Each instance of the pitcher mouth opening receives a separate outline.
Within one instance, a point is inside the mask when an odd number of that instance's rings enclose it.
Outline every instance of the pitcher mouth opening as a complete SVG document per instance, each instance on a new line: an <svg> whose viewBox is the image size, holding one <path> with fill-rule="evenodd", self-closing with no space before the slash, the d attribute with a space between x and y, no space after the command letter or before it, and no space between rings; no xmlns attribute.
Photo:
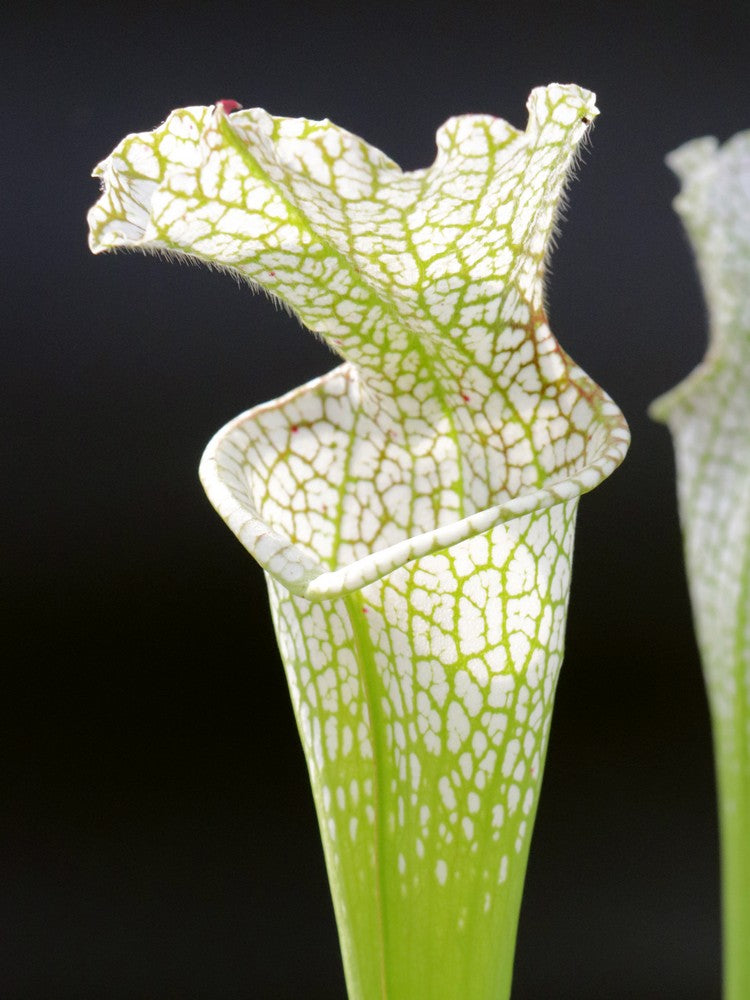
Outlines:
<svg viewBox="0 0 750 1000"><path fill-rule="evenodd" d="M335 599L364 587L412 560L438 552L498 525L578 498L601 483L622 462L630 441L627 425L617 405L598 387L591 425L588 429L589 440L597 438L592 455L581 467L558 476L551 475L541 487L522 489L502 501L451 519L445 519L428 530L419 530L366 550L362 541L349 559L327 560L311 544L295 539L280 518L261 510L257 496L268 489L268 481L252 464L249 443L260 421L271 419L275 427L288 436L297 434L296 416L299 404L344 377L345 364L271 402L257 406L237 416L214 435L203 453L199 473L208 498L235 535L269 575L292 593L311 601ZM325 511L313 511L320 525L325 522ZM581 393L584 389L573 380L571 384Z"/></svg>

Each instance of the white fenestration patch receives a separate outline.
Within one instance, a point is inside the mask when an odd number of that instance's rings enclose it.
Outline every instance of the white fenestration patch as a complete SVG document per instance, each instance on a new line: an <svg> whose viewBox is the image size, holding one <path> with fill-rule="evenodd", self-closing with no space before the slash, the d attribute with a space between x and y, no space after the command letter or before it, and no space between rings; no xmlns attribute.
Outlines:
<svg viewBox="0 0 750 1000"><path fill-rule="evenodd" d="M448 873L448 869L445 860L441 859L437 861L435 868L435 874L438 882L442 887L446 884Z"/></svg>

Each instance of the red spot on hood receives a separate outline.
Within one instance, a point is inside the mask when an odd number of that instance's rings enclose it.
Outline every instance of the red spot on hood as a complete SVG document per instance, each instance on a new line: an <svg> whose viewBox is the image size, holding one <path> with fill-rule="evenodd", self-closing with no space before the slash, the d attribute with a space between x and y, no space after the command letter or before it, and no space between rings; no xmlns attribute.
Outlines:
<svg viewBox="0 0 750 1000"><path fill-rule="evenodd" d="M242 105L237 101L229 99L222 99L217 101L216 100L216 105L221 107L225 114L229 114L232 112L242 109Z"/></svg>

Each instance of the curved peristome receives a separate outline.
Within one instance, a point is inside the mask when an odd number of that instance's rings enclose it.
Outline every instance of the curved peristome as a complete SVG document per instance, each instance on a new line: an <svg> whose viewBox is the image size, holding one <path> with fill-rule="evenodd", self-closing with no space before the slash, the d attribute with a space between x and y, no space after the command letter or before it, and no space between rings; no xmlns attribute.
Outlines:
<svg viewBox="0 0 750 1000"><path fill-rule="evenodd" d="M581 371L570 366L570 379L556 384L555 407L544 406L544 393L526 423L519 412L507 413L509 387L500 376L482 412L483 464L481 471L455 461L450 436L445 444L439 432L408 435L384 413L374 415L361 408L355 370L346 364L275 401L244 413L216 434L205 451L199 472L210 500L238 538L268 572L291 591L312 600L337 597L361 588L413 559L436 552L508 520L570 500L594 488L620 464L628 448L629 434L619 409ZM475 439L463 432L457 453L468 456L477 451Z"/></svg>

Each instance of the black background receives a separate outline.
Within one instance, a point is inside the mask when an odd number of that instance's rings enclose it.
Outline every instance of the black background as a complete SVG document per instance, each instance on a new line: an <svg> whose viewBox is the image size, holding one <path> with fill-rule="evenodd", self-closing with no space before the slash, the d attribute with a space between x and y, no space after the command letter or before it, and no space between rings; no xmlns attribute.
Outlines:
<svg viewBox="0 0 750 1000"><path fill-rule="evenodd" d="M689 250L670 203L678 184L662 163L666 152L698 134L727 137L750 124L748 5L512 4L329 6L262 3L51 7L4 21L1 233L3 671L0 824L0 997L15 1000L98 998L333 1000L344 996L335 931L304 765L269 619L261 572L209 507L195 471L207 438L234 414L332 367L332 356L288 317L224 276L136 255L91 256L86 247L85 211L98 195L89 171L127 132L154 128L172 108L229 97L285 115L329 118L370 140L408 169L432 162L435 128L450 115L470 111L495 112L523 128L527 93L536 84L573 81L596 91L602 113L570 196L548 289L552 326L562 344L622 406L635 438L624 468L581 504L567 646L521 924L513 1000L718 1000L720 988L718 869L709 727L681 560L669 436L644 415L649 401L689 372L705 349L705 316Z"/></svg>

